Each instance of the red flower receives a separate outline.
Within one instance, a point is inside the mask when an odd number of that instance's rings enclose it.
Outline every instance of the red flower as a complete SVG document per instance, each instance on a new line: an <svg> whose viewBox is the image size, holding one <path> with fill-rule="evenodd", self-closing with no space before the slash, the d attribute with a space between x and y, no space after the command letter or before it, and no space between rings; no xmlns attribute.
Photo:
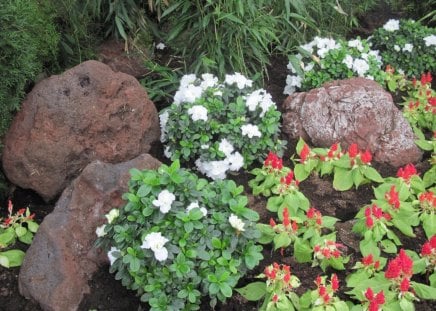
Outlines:
<svg viewBox="0 0 436 311"><path fill-rule="evenodd" d="M389 201L387 202L396 209L397 209L400 207L399 194L395 189L396 189L394 185L391 187L389 192L385 194L385 198Z"/></svg>
<svg viewBox="0 0 436 311"><path fill-rule="evenodd" d="M429 71L426 75L425 73L421 75L421 84L424 85L428 83L429 85L432 81L432 77L430 73Z"/></svg>
<svg viewBox="0 0 436 311"><path fill-rule="evenodd" d="M277 294L274 294L272 298L272 300L275 304L277 302L279 298Z"/></svg>
<svg viewBox="0 0 436 311"><path fill-rule="evenodd" d="M408 164L403 168L399 168L399 170L397 172L397 177L401 178L408 182L413 175L417 175L417 171L414 165L412 164Z"/></svg>
<svg viewBox="0 0 436 311"><path fill-rule="evenodd" d="M393 260L391 260L388 264L387 270L385 272L385 277L389 279L394 279L399 277L401 273L401 267L399 262L395 259Z"/></svg>
<svg viewBox="0 0 436 311"><path fill-rule="evenodd" d="M269 223L271 227L275 227L276 225L275 220L274 222L273 218L270 218L270 219Z"/></svg>
<svg viewBox="0 0 436 311"><path fill-rule="evenodd" d="M378 302L376 303L380 305L385 303L385 300L384 293L385 292L381 291L380 292L376 294L375 299L375 301Z"/></svg>
<svg viewBox="0 0 436 311"><path fill-rule="evenodd" d="M318 292L320 296L324 296L325 295L327 291L325 286L324 285L320 285L318 289Z"/></svg>
<svg viewBox="0 0 436 311"><path fill-rule="evenodd" d="M19 215L23 215L25 213L26 209L25 208L21 208L23 209L18 210L17 214Z"/></svg>
<svg viewBox="0 0 436 311"><path fill-rule="evenodd" d="M330 159L334 158L335 154L338 149L338 143L334 143L330 148L327 155Z"/></svg>
<svg viewBox="0 0 436 311"><path fill-rule="evenodd" d="M400 286L400 291L402 292L406 292L408 291L410 286L410 282L408 278L405 278L401 281Z"/></svg>
<svg viewBox="0 0 436 311"><path fill-rule="evenodd" d="M308 145L305 143L300 153L300 158L302 160L300 161L304 163L307 159L310 153L310 149Z"/></svg>
<svg viewBox="0 0 436 311"><path fill-rule="evenodd" d="M372 158L372 156L369 150L366 150L365 152L361 154L361 159L364 164L367 164L371 162Z"/></svg>
<svg viewBox="0 0 436 311"><path fill-rule="evenodd" d="M283 184L290 185L292 182L294 178L294 174L293 171L290 171L287 175L286 177L282 177L281 179L281 183Z"/></svg>
<svg viewBox="0 0 436 311"><path fill-rule="evenodd" d="M365 293L365 297L366 297L368 301L372 301L374 298L374 293L372 289L370 288L368 288Z"/></svg>
<svg viewBox="0 0 436 311"><path fill-rule="evenodd" d="M318 288L321 284L322 280L321 276L318 275L315 280L315 282Z"/></svg>
<svg viewBox="0 0 436 311"><path fill-rule="evenodd" d="M291 226L293 231L295 232L298 231L298 225L296 221L292 221L292 222Z"/></svg>
<svg viewBox="0 0 436 311"><path fill-rule="evenodd" d="M13 206L12 202L10 201L12 200L8 200L8 211L9 215L12 214Z"/></svg>
<svg viewBox="0 0 436 311"><path fill-rule="evenodd" d="M373 227L374 223L374 222L371 216L367 217L366 218L365 224L368 229L371 229Z"/></svg>
<svg viewBox="0 0 436 311"><path fill-rule="evenodd" d="M378 311L380 306L381 305L385 303L384 291L381 291L375 295L374 294L373 290L370 288L368 288L365 293L365 295L366 299L370 302L369 305L369 311Z"/></svg>
<svg viewBox="0 0 436 311"><path fill-rule="evenodd" d="M283 279L285 283L289 283L291 275L289 274L291 273L287 273L285 274Z"/></svg>
<svg viewBox="0 0 436 311"><path fill-rule="evenodd" d="M307 211L306 217L307 215L307 218L311 219L314 218L315 214L315 211L316 209L312 207Z"/></svg>
<svg viewBox="0 0 436 311"><path fill-rule="evenodd" d="M436 248L436 235L433 235L430 240L430 244L432 248Z"/></svg>
<svg viewBox="0 0 436 311"><path fill-rule="evenodd" d="M355 158L359 153L358 147L356 143L352 143L354 144L351 144L348 150L349 157L351 158Z"/></svg>
<svg viewBox="0 0 436 311"><path fill-rule="evenodd" d="M362 258L362 263L364 266L368 266L372 264L373 262L373 256L374 255L370 254L367 256Z"/></svg>
<svg viewBox="0 0 436 311"><path fill-rule="evenodd" d="M338 278L336 274L333 274L331 278L331 283L332 289L333 291L337 291L339 287L339 282Z"/></svg>
<svg viewBox="0 0 436 311"><path fill-rule="evenodd" d="M378 261L375 261L374 266L375 269L379 269L380 265L380 261L376 260Z"/></svg>
<svg viewBox="0 0 436 311"><path fill-rule="evenodd" d="M289 216L289 212L287 207L286 206L283 210L283 214L282 212L283 218L283 224L285 227L289 226L290 222Z"/></svg>
<svg viewBox="0 0 436 311"><path fill-rule="evenodd" d="M270 151L267 157L264 162L264 166L267 167L269 167L275 170L281 170L283 166L282 161L282 159L280 158L275 154Z"/></svg>
<svg viewBox="0 0 436 311"><path fill-rule="evenodd" d="M8 217L5 221L4 219L4 225L8 226L12 221L12 218Z"/></svg>

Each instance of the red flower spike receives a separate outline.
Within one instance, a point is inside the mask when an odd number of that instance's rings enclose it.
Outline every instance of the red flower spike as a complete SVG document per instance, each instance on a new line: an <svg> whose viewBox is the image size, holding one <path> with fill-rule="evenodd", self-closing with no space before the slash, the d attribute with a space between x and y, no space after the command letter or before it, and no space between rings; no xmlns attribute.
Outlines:
<svg viewBox="0 0 436 311"><path fill-rule="evenodd" d="M436 248L436 235L433 235L429 241L432 248Z"/></svg>
<svg viewBox="0 0 436 311"><path fill-rule="evenodd" d="M364 164L368 164L370 163L372 159L372 155L370 151L368 150L365 151L365 152L361 154L361 159Z"/></svg>
<svg viewBox="0 0 436 311"><path fill-rule="evenodd" d="M379 311L379 306L375 301L371 301L369 305L368 311Z"/></svg>
<svg viewBox="0 0 436 311"><path fill-rule="evenodd" d="M397 192L395 187L396 186L392 185L389 192L385 194L385 198L389 201L387 202L396 209L399 209L400 205L399 196L399 192Z"/></svg>
<svg viewBox="0 0 436 311"><path fill-rule="evenodd" d="M315 280L315 282L318 288L321 284L322 282L322 280L321 276L318 275Z"/></svg>
<svg viewBox="0 0 436 311"><path fill-rule="evenodd" d="M18 210L17 214L19 215L23 215L25 213L26 209L25 208L21 208L23 209Z"/></svg>
<svg viewBox="0 0 436 311"><path fill-rule="evenodd" d="M374 300L374 293L372 289L370 288L368 288L365 293L365 296L368 301L370 301Z"/></svg>
<svg viewBox="0 0 436 311"><path fill-rule="evenodd" d="M374 223L374 222L371 216L367 217L366 218L365 224L368 229L371 229L373 227Z"/></svg>
<svg viewBox="0 0 436 311"><path fill-rule="evenodd" d="M421 250L421 256L428 256L432 254L432 248L430 244L430 242L425 242L422 247Z"/></svg>
<svg viewBox="0 0 436 311"><path fill-rule="evenodd" d="M378 270L380 266L380 261L377 260L374 264L374 268Z"/></svg>
<svg viewBox="0 0 436 311"><path fill-rule="evenodd" d="M392 259L388 264L387 270L385 272L385 277L389 279L394 279L400 276L401 272L401 267L397 259Z"/></svg>
<svg viewBox="0 0 436 311"><path fill-rule="evenodd" d="M374 255L371 254L367 255L368 256L362 258L362 264L366 266L368 266L372 264L373 262L373 256Z"/></svg>
<svg viewBox="0 0 436 311"><path fill-rule="evenodd" d="M327 291L325 286L324 285L320 285L318 288L318 292L320 296L324 296L325 295Z"/></svg>
<svg viewBox="0 0 436 311"><path fill-rule="evenodd" d="M334 292L338 290L339 286L339 282L338 278L336 274L333 274L331 278L331 283L332 289Z"/></svg>
<svg viewBox="0 0 436 311"><path fill-rule="evenodd" d="M325 304L329 303L330 299L331 298L329 294L324 294L326 295L322 296L323 299Z"/></svg>
<svg viewBox="0 0 436 311"><path fill-rule="evenodd" d="M276 226L276 222L272 219L274 218L270 218L270 219L269 223L271 227L275 227Z"/></svg>
<svg viewBox="0 0 436 311"><path fill-rule="evenodd" d="M408 291L410 286L410 282L408 278L405 278L401 281L400 286L400 291L402 292L406 292Z"/></svg>
<svg viewBox="0 0 436 311"><path fill-rule="evenodd" d="M293 231L295 232L298 231L298 223L297 225L296 221L292 221L292 222L291 226Z"/></svg>
<svg viewBox="0 0 436 311"><path fill-rule="evenodd" d="M413 272L413 260L408 256L404 250L405 249L401 249L398 258L400 259L402 271L405 275L410 276L412 276Z"/></svg>
<svg viewBox="0 0 436 311"><path fill-rule="evenodd" d="M12 221L12 218L8 217L10 218L7 218L5 221L4 219L4 223L7 227Z"/></svg>
<svg viewBox="0 0 436 311"><path fill-rule="evenodd" d="M286 207L285 207L282 214L283 216L283 225L286 227L288 227L290 223L289 214L288 208Z"/></svg>
<svg viewBox="0 0 436 311"><path fill-rule="evenodd" d="M13 206L12 202L10 201L12 200L8 200L8 211L9 215L12 214Z"/></svg>
<svg viewBox="0 0 436 311"><path fill-rule="evenodd" d="M272 300L274 303L278 302L279 297L278 296L277 294L274 294L272 298Z"/></svg>
<svg viewBox="0 0 436 311"><path fill-rule="evenodd" d="M291 273L287 273L285 274L283 279L285 283L289 283L291 275L289 274Z"/></svg>
<svg viewBox="0 0 436 311"><path fill-rule="evenodd" d="M384 292L381 290L380 292L376 294L375 299L376 303L380 305L384 304L385 303L385 299Z"/></svg>
<svg viewBox="0 0 436 311"><path fill-rule="evenodd" d="M348 150L349 157L351 158L355 158L359 153L358 147L356 143L352 143L354 144L351 144Z"/></svg>
<svg viewBox="0 0 436 311"><path fill-rule="evenodd" d="M310 153L310 149L308 145L305 143L300 153L300 158L302 160L300 161L304 163L307 159Z"/></svg>
<svg viewBox="0 0 436 311"><path fill-rule="evenodd" d="M397 172L397 177L401 178L408 182L413 175L417 175L417 171L414 165L412 164L408 164L403 168L399 168Z"/></svg>
<svg viewBox="0 0 436 311"><path fill-rule="evenodd" d="M422 74L421 79L421 84L423 85L427 84L431 84L432 80L432 77L429 71L427 74Z"/></svg>
<svg viewBox="0 0 436 311"><path fill-rule="evenodd" d="M315 208L311 207L307 212L306 216L308 216L306 217L310 219L314 218L315 214Z"/></svg>

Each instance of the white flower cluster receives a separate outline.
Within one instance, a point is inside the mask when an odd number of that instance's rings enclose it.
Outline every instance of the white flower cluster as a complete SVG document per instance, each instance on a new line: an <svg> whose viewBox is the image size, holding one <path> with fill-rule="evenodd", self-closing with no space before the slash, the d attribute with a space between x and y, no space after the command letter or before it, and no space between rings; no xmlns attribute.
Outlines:
<svg viewBox="0 0 436 311"><path fill-rule="evenodd" d="M207 214L207 209L204 207L200 207L198 203L198 201L195 201L191 203L187 206L186 211L188 214L189 212L189 211L195 208L199 208L203 215L204 216L208 215Z"/></svg>
<svg viewBox="0 0 436 311"><path fill-rule="evenodd" d="M220 180L225 178L228 171L238 171L244 164L244 159L240 153L234 150L234 146L225 138L220 141L219 146L219 150L225 154L226 158L222 160L208 161L202 161L198 158L195 163L199 171L214 180L220 179Z"/></svg>
<svg viewBox="0 0 436 311"><path fill-rule="evenodd" d="M268 110L272 107L276 106L274 102L272 100L272 96L263 89L258 89L249 94L246 98L246 105L249 111L255 111L259 106L261 109L260 117L263 117Z"/></svg>
<svg viewBox="0 0 436 311"><path fill-rule="evenodd" d="M252 124L246 124L241 126L242 135L250 138L257 137L261 137L262 135L257 126Z"/></svg>
<svg viewBox="0 0 436 311"><path fill-rule="evenodd" d="M368 74L370 67L370 58L376 61L380 69L382 60L378 50L371 50L366 53L363 43L360 39L354 39L347 42L346 44L342 42L338 43L332 39L315 37L313 41L301 47L311 53L315 56L318 55L321 68L324 66L323 61L326 61L325 58L329 52L334 49L355 49L355 51L350 51L353 55L360 54L358 57L347 54L343 58L342 62L346 67L354 72L358 76L374 80L374 78ZM298 75L296 69L290 61L287 67L293 75L288 75L286 81L286 86L283 93L289 95L293 93L302 86L303 78ZM313 59L309 59L307 65L303 61L303 56L300 54L295 54L295 58L300 61L300 66L304 73L305 72L312 70L316 63ZM412 47L407 46L406 49L410 49Z"/></svg>
<svg viewBox="0 0 436 311"><path fill-rule="evenodd" d="M232 213L228 219L231 226L239 232L241 232L245 231L245 227L244 229L245 224L242 220Z"/></svg>
<svg viewBox="0 0 436 311"><path fill-rule="evenodd" d="M119 209L113 208L115 209L110 210L108 214L105 215L106 218L109 224L111 224L114 220L116 218L119 216Z"/></svg>
<svg viewBox="0 0 436 311"><path fill-rule="evenodd" d="M187 111L188 113L191 117L193 121L199 121L197 120L207 121L208 119L207 113L208 113L207 109L204 106L200 105L194 105Z"/></svg>
<svg viewBox="0 0 436 311"><path fill-rule="evenodd" d="M158 198L157 200L153 200L152 204L156 207L159 207L161 213L165 214L168 213L171 208L171 204L174 202L175 198L174 194L165 189L158 194Z"/></svg>
<svg viewBox="0 0 436 311"><path fill-rule="evenodd" d="M184 75L181 79L179 88L174 97L174 104L178 105L183 102L188 103L193 103L202 96L204 90L210 87L217 86L218 80L216 77L211 74L204 74L200 77L203 79L199 82L195 74L190 74L188 75Z"/></svg>
<svg viewBox="0 0 436 311"><path fill-rule="evenodd" d="M168 255L168 250L163 246L169 241L167 238L163 237L161 233L159 232L154 232L147 234L144 238L143 243L140 248L147 249L151 249L153 252L156 259L156 260L160 261L164 261L167 259Z"/></svg>
<svg viewBox="0 0 436 311"><path fill-rule="evenodd" d="M121 252L120 251L120 250L115 247L111 247L111 249L107 252L107 256L110 262L111 267L115 261L115 260L119 257L114 254Z"/></svg>
<svg viewBox="0 0 436 311"><path fill-rule="evenodd" d="M236 83L237 87L241 90L245 88L246 87L252 87L253 81L246 78L246 77L239 73L236 73L232 75L226 75L225 78L225 83L229 85L232 85Z"/></svg>
<svg viewBox="0 0 436 311"><path fill-rule="evenodd" d="M391 19L386 23L384 24L383 28L387 31L392 32L400 29L399 22L399 20Z"/></svg>
<svg viewBox="0 0 436 311"><path fill-rule="evenodd" d="M425 45L428 46L435 46L436 44L436 35L430 35L423 38L424 42L425 40Z"/></svg>

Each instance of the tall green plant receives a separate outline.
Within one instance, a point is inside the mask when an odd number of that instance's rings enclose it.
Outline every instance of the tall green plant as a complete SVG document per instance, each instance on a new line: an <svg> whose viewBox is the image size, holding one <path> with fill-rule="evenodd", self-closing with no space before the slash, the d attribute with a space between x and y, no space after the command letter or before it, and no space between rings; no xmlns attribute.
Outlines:
<svg viewBox="0 0 436 311"><path fill-rule="evenodd" d="M14 112L19 109L21 101L25 93L27 86L36 79L37 75L41 73L45 64L56 61L58 47L59 35L53 23L53 16L47 12L47 2L34 0L1 0L0 5L0 82L0 137L7 130Z"/></svg>

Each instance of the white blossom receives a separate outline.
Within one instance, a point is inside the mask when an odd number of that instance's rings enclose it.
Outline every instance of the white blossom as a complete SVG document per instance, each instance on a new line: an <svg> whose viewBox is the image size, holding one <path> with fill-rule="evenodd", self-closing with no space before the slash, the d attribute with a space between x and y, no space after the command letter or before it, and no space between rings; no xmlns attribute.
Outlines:
<svg viewBox="0 0 436 311"><path fill-rule="evenodd" d="M390 19L383 27L386 31L392 32L398 30L399 30L399 20Z"/></svg>
<svg viewBox="0 0 436 311"><path fill-rule="evenodd" d="M249 124L245 124L241 126L241 131L243 136L247 136L250 138L257 137L261 137L262 135L257 125Z"/></svg>
<svg viewBox="0 0 436 311"><path fill-rule="evenodd" d="M368 70L369 70L369 66L367 62L363 59L358 59L360 58L353 60L353 70L359 75L357 76L363 77Z"/></svg>
<svg viewBox="0 0 436 311"><path fill-rule="evenodd" d="M226 156L229 156L234 150L234 146L225 138L221 140L219 144L219 151L223 152Z"/></svg>
<svg viewBox="0 0 436 311"><path fill-rule="evenodd" d="M436 35L430 35L423 38L424 42L425 40L425 45L428 46L436 45Z"/></svg>
<svg viewBox="0 0 436 311"><path fill-rule="evenodd" d="M193 84L196 80L197 78L195 74L193 74L183 75L180 81L180 87L178 88L184 88L191 84Z"/></svg>
<svg viewBox="0 0 436 311"><path fill-rule="evenodd" d="M177 106L178 105L183 102L192 103L193 103L199 98L202 96L203 89L199 86L196 86L192 84L190 84L184 87L181 86L174 96L174 102Z"/></svg>
<svg viewBox="0 0 436 311"><path fill-rule="evenodd" d="M106 217L109 224L111 224L114 220L115 219L119 216L119 209L113 208L115 209L110 210L108 214L105 215L105 217Z"/></svg>
<svg viewBox="0 0 436 311"><path fill-rule="evenodd" d="M170 159L171 158L173 154L170 150L170 146L166 146L164 150L164 156Z"/></svg>
<svg viewBox="0 0 436 311"><path fill-rule="evenodd" d="M208 161L202 161L198 158L195 163L199 171L207 176L213 180L220 180L225 179L226 175L226 173L229 169L229 162L227 159L223 160L219 160L207 162Z"/></svg>
<svg viewBox="0 0 436 311"><path fill-rule="evenodd" d="M403 52L412 52L413 48L413 45L409 43L406 43L402 49Z"/></svg>
<svg viewBox="0 0 436 311"><path fill-rule="evenodd" d="M209 149L210 146L207 144L203 144L199 147L204 150Z"/></svg>
<svg viewBox="0 0 436 311"><path fill-rule="evenodd" d="M262 110L262 111L259 116L263 117L265 113L269 110L270 107L275 106L275 104L272 100L272 96L263 89L259 89L254 91L246 97L246 102L245 104L249 111L255 111L259 105Z"/></svg>
<svg viewBox="0 0 436 311"><path fill-rule="evenodd" d="M207 209L204 207L200 207L198 203L198 201L193 201L195 202L190 203L186 209L187 210L185 211L189 213L189 211L195 208L199 208L203 215L204 216L208 215L207 214Z"/></svg>
<svg viewBox="0 0 436 311"><path fill-rule="evenodd" d="M200 83L200 87L204 90L210 87L212 87L216 86L218 82L218 78L211 74L205 73L207 74L202 74L202 76L201 76L203 81Z"/></svg>
<svg viewBox="0 0 436 311"><path fill-rule="evenodd" d="M393 47L395 51L399 52L400 50L401 52L401 47L398 45L394 45L394 47Z"/></svg>
<svg viewBox="0 0 436 311"><path fill-rule="evenodd" d="M169 241L167 238L163 237L161 233L159 232L154 232L147 234L144 238L143 243L140 248L147 249L151 249L154 253L155 258L159 261L163 261L167 259L168 255L168 250L163 246Z"/></svg>
<svg viewBox="0 0 436 311"><path fill-rule="evenodd" d="M318 49L317 53L320 58L324 58L327 53L331 50L340 48L340 46L334 39L326 38L315 37L315 39L316 45Z"/></svg>
<svg viewBox="0 0 436 311"><path fill-rule="evenodd" d="M193 121L197 121L199 120L206 121L208 120L208 116L207 115L208 111L204 106L200 105L195 105L190 108L189 108L187 112L191 117Z"/></svg>
<svg viewBox="0 0 436 311"><path fill-rule="evenodd" d="M313 69L314 65L314 64L315 63L312 62L308 63L308 64L304 66L303 70L306 72L311 71Z"/></svg>
<svg viewBox="0 0 436 311"><path fill-rule="evenodd" d="M353 47L357 49L360 52L362 52L364 48L362 42L358 39L354 39L356 40L352 40L348 41L348 45L349 47Z"/></svg>
<svg viewBox="0 0 436 311"><path fill-rule="evenodd" d="M232 213L229 218L229 222L231 226L237 230L239 232L245 231L244 227L245 225L245 224L242 220Z"/></svg>
<svg viewBox="0 0 436 311"><path fill-rule="evenodd" d="M115 247L111 247L109 251L107 252L107 256L110 262L111 267L112 266L114 262L115 262L118 257L119 256L115 257L115 253L119 253L121 251Z"/></svg>
<svg viewBox="0 0 436 311"><path fill-rule="evenodd" d="M253 81L248 79L240 73L237 72L233 75L226 75L225 78L225 83L229 85L236 83L238 88L242 90L243 89L246 87L251 87L253 82Z"/></svg>
<svg viewBox="0 0 436 311"><path fill-rule="evenodd" d="M165 49L166 47L167 46L163 43L161 42L156 45L156 49L161 50Z"/></svg>
<svg viewBox="0 0 436 311"><path fill-rule="evenodd" d="M226 157L229 163L229 169L232 171L239 171L239 169L243 167L244 163L244 159L240 153L239 152L235 152Z"/></svg>
<svg viewBox="0 0 436 311"><path fill-rule="evenodd" d="M165 111L159 114L160 123L161 131L160 141L163 142L165 142L167 138L167 133L166 126L168 122L169 117L169 113L168 110L165 110Z"/></svg>
<svg viewBox="0 0 436 311"><path fill-rule="evenodd" d="M348 69L352 69L353 65L353 58L352 56L347 54L343 60L342 63L344 63L347 67Z"/></svg>
<svg viewBox="0 0 436 311"><path fill-rule="evenodd" d="M98 226L96 229L95 234L96 232L97 237L102 237L106 235L105 229L106 225L104 223L102 226Z"/></svg>
<svg viewBox="0 0 436 311"><path fill-rule="evenodd" d="M175 195L167 190L165 189L158 194L158 198L157 200L153 200L152 204L157 207L159 207L161 213L166 214L171 209L171 205L174 201L175 199Z"/></svg>

